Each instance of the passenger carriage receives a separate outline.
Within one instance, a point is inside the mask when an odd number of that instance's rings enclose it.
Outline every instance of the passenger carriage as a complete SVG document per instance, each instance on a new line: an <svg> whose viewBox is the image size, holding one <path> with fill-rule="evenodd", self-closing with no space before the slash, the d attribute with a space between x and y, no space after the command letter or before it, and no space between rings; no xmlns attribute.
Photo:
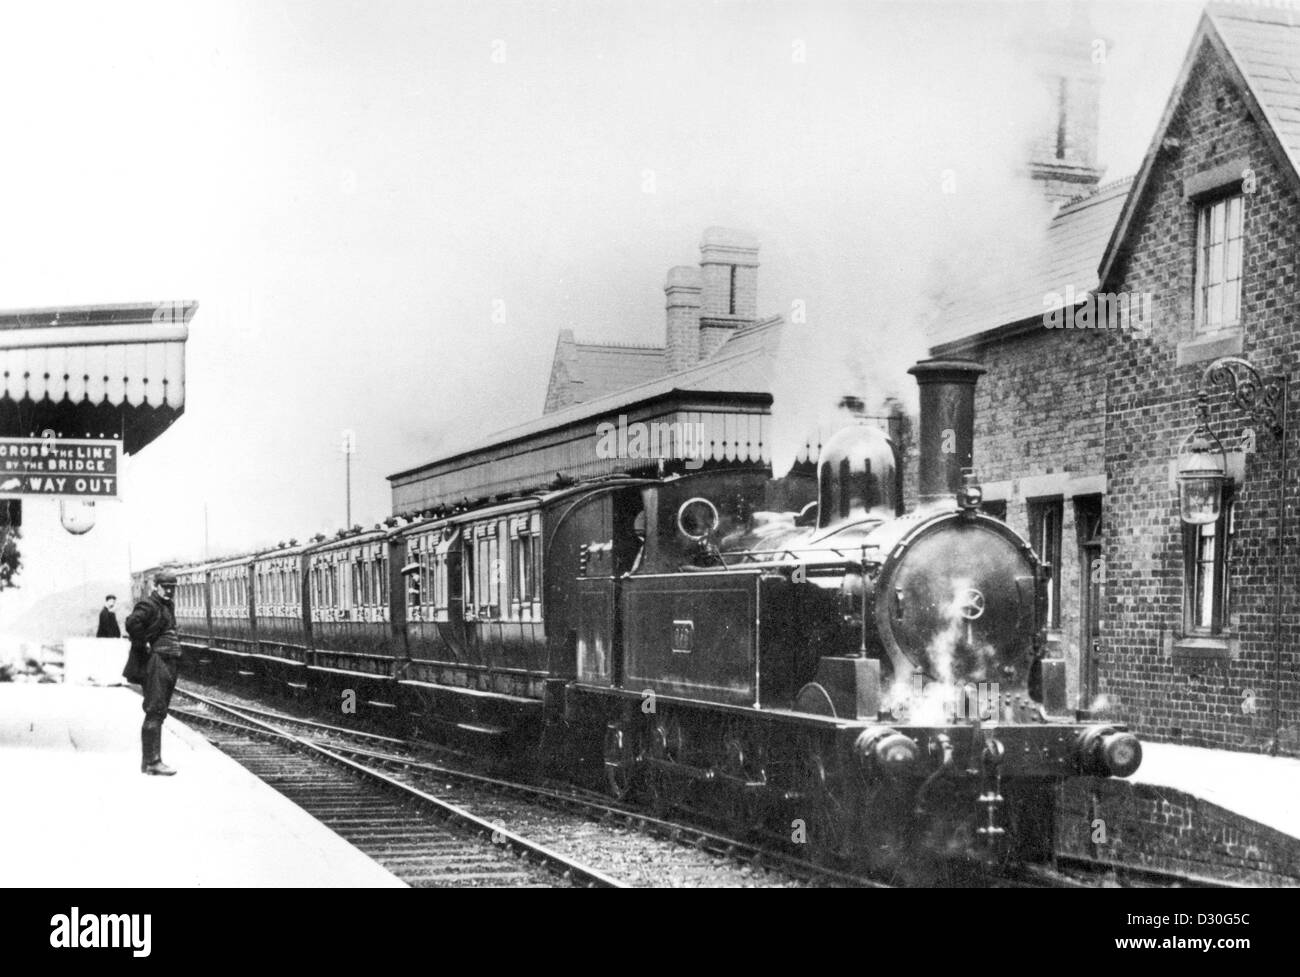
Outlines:
<svg viewBox="0 0 1300 977"><path fill-rule="evenodd" d="M215 666L219 672L248 678L257 674L257 643L252 618L250 579L251 556L245 555L210 564L207 570L208 584L210 645Z"/></svg>
<svg viewBox="0 0 1300 977"><path fill-rule="evenodd" d="M396 709L395 680L399 661L406 656L400 630L395 630L390 600L394 590L394 576L402 566L390 551L398 531L378 529L324 542L307 550L303 563L311 654L306 668L309 685L335 691L356 693L356 698L382 710Z"/></svg>
<svg viewBox="0 0 1300 977"><path fill-rule="evenodd" d="M295 542L255 555L251 568L256 667L258 673L283 691L292 690L301 691L307 688L306 671L312 655L311 636L305 614L303 564L308 547Z"/></svg>

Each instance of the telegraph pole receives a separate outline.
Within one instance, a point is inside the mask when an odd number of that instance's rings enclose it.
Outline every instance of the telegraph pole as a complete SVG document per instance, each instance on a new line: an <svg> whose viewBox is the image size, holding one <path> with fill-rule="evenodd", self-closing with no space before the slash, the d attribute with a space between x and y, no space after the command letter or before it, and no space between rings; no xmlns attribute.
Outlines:
<svg viewBox="0 0 1300 977"><path fill-rule="evenodd" d="M342 435L341 450L345 457L346 476L346 517L345 528L350 529L352 525L351 508L351 480L350 476L351 458L355 451L355 435L353 429L344 429Z"/></svg>

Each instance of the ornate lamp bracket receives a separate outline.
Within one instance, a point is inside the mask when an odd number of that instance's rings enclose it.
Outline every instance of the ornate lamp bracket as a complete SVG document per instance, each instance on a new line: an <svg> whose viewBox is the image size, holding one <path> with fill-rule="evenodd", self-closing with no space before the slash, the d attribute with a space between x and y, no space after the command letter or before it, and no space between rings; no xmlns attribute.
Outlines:
<svg viewBox="0 0 1300 977"><path fill-rule="evenodd" d="M1210 363L1203 373L1197 408L1203 425L1208 417L1208 393L1214 387L1229 387L1235 404L1267 428L1275 439L1281 440L1284 434L1285 380L1279 377L1265 380L1250 362L1238 357L1222 357Z"/></svg>

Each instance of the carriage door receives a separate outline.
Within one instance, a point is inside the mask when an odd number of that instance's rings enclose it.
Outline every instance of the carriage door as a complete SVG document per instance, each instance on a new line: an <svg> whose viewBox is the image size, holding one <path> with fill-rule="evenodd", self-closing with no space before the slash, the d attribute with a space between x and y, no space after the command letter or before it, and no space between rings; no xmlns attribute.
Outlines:
<svg viewBox="0 0 1300 977"><path fill-rule="evenodd" d="M1102 553L1102 496L1089 496L1076 499L1081 567L1080 582L1081 631L1079 669L1079 690L1078 707L1087 709L1096 697L1098 690L1098 669L1101 663L1100 626L1102 587L1105 577Z"/></svg>

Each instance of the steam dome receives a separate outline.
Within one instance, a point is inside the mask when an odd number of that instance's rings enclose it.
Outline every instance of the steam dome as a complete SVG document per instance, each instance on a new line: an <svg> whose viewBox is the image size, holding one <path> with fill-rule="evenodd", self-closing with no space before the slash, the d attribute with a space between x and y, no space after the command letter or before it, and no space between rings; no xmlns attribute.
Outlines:
<svg viewBox="0 0 1300 977"><path fill-rule="evenodd" d="M894 517L898 500L894 449L891 441L881 429L867 422L861 421L839 430L823 447L818 464L818 529L827 528L841 522L872 518L888 519Z"/></svg>

